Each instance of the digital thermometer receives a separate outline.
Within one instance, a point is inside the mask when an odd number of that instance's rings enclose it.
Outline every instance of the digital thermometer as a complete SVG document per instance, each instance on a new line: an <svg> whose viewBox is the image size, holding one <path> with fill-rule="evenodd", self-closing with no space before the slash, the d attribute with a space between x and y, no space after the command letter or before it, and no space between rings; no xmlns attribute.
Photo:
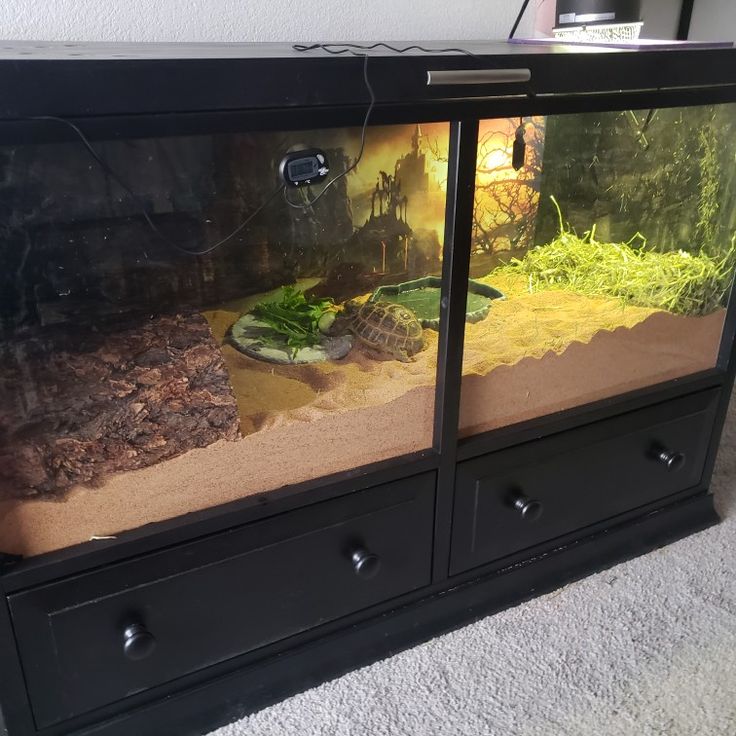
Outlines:
<svg viewBox="0 0 736 736"><path fill-rule="evenodd" d="M279 174L287 186L298 187L318 183L324 180L329 174L329 166L324 152L318 149L307 149L288 153L282 160L279 167Z"/></svg>

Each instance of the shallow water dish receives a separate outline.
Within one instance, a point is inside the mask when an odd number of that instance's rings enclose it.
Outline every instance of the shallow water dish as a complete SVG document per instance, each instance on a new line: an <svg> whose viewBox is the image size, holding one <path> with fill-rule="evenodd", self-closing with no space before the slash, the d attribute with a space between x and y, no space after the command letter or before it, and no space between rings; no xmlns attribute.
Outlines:
<svg viewBox="0 0 736 736"><path fill-rule="evenodd" d="M441 277L430 276L394 285L385 285L378 288L370 297L370 301L390 301L407 307L415 313L423 328L439 330L439 323L441 288ZM504 294L490 285L469 279L466 307L466 321L473 323L480 321L487 316L493 300L504 298Z"/></svg>

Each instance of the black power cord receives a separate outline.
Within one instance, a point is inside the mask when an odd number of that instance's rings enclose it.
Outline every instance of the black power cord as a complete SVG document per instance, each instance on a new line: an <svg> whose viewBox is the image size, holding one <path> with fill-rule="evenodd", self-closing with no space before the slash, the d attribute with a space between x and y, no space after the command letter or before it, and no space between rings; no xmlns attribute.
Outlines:
<svg viewBox="0 0 736 736"><path fill-rule="evenodd" d="M508 40L512 40L524 15L530 1L531 0L523 0L522 5L513 25L508 37Z"/></svg>
<svg viewBox="0 0 736 736"><path fill-rule="evenodd" d="M368 77L368 54L362 54L364 60L363 67L363 74L364 82L369 94L370 100L362 126L361 133L361 140L358 154L353 163L342 172L335 176L325 184L321 191L313 198L302 204L291 201L288 195L286 187L283 188L283 193L284 199L289 206L293 208L304 210L311 208L337 181L345 177L352 171L356 169L363 156L367 132L368 123L376 102L376 97L372 86ZM293 49L303 51L307 51L315 47L306 47L297 49L296 44Z"/></svg>
<svg viewBox="0 0 736 736"><path fill-rule="evenodd" d="M458 48L452 48L430 49L416 44L403 47L398 47L382 42L377 42L372 44L338 43L293 44L292 48L301 53L317 50L321 50L332 55L350 54L364 58L363 71L364 83L369 95L370 101L362 126L360 147L356 159L349 167L326 183L318 195L302 203L296 203L290 200L286 189L284 189L284 198L288 205L296 209L306 210L311 208L337 181L346 176L357 167L363 157L368 123L376 102L375 93L368 76L368 51L383 48L398 54L402 54L412 51L419 51L423 53L459 53L477 59L477 55L464 49Z"/></svg>
<svg viewBox="0 0 736 736"><path fill-rule="evenodd" d="M153 220L140 196L113 170L97 151L79 127L69 120L55 116L32 116L30 120L52 122L66 126L74 132L90 155L105 174L118 184L138 206L140 213L152 231L162 240L170 246L188 255L205 256L229 241L239 233L269 204L281 193L289 207L304 210L310 209L338 181L357 168L364 154L368 124L376 102L376 96L368 75L368 51L383 48L401 54L416 51L429 54L440 53L459 53L474 59L480 58L475 54L463 48L447 48L433 49L414 44L404 47L396 47L384 42L377 42L367 45L350 43L336 44L327 43L295 44L291 47L297 52L307 52L319 49L333 55L351 54L363 58L363 81L368 92L370 101L362 124L360 148L355 161L342 172L331 179L315 197L303 203L294 203L289 199L286 186L281 184L244 220L224 238L202 249L189 249L183 247L163 233ZM508 38L512 37L530 0L524 0L522 7Z"/></svg>
<svg viewBox="0 0 736 736"><path fill-rule="evenodd" d="M243 230L272 200L286 188L281 183L253 212L225 237L211 245L199 250L184 248L162 232L152 219L142 199L131 188L109 165L98 153L85 135L76 124L64 118L53 116L34 116L27 119L38 121L49 121L67 126L76 134L90 155L102 170L124 190L137 205L141 214L153 232L166 243L170 246L186 254L198 256L206 255L230 240Z"/></svg>
<svg viewBox="0 0 736 736"><path fill-rule="evenodd" d="M366 54L356 54L354 50L367 51L374 50L378 48L383 48L401 54L414 50L429 54L436 53L458 53L463 54L472 58L478 58L477 55L465 49L459 48L448 48L434 49L428 48L418 45L410 45L402 48L393 46L384 42L378 42L368 45L349 43L342 43L338 44L330 43L316 43L308 45L299 44L295 44L291 47L298 52L305 52L320 49L328 53L335 55L350 53L354 55L364 56Z"/></svg>

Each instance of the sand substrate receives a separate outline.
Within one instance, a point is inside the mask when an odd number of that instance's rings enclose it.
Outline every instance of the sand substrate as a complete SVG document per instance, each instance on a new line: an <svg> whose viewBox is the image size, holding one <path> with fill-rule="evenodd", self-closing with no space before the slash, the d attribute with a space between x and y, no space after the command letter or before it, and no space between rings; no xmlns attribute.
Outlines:
<svg viewBox="0 0 736 736"><path fill-rule="evenodd" d="M225 343L223 353L238 400L243 440L221 441L151 467L111 476L98 488L75 487L62 501L11 501L0 504L0 550L27 556L79 543L251 495L430 447L432 441L437 333L427 332L427 348L411 363L373 360L355 348L343 362L306 366L274 366L247 358ZM487 319L467 328L460 427L464 435L508 424L712 367L715 363L725 311L699 318L688 318L560 292L529 293L507 288L510 298L495 303ZM240 314L243 304L205 314L217 340Z"/></svg>
<svg viewBox="0 0 736 736"><path fill-rule="evenodd" d="M486 320L466 327L460 414L460 436L465 437L705 370L715 366L726 312L722 309L703 317L683 317L658 310L627 305L616 299L586 297L563 291L541 291L529 294L525 278L492 274L481 280L501 289L509 298L495 303Z"/></svg>

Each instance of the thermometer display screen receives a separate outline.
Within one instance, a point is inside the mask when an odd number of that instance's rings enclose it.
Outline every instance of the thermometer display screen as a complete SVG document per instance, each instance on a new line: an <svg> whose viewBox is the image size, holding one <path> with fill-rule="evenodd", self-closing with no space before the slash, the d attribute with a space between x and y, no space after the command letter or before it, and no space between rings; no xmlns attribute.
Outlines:
<svg viewBox="0 0 736 736"><path fill-rule="evenodd" d="M295 187L306 186L324 181L329 172L329 166L324 152L319 149L302 149L287 154L282 160L279 169L280 174L286 186Z"/></svg>
<svg viewBox="0 0 736 736"><path fill-rule="evenodd" d="M307 159L298 159L288 164L288 171L289 177L293 180L298 180L311 178L318 173L319 167L318 162L313 158Z"/></svg>

